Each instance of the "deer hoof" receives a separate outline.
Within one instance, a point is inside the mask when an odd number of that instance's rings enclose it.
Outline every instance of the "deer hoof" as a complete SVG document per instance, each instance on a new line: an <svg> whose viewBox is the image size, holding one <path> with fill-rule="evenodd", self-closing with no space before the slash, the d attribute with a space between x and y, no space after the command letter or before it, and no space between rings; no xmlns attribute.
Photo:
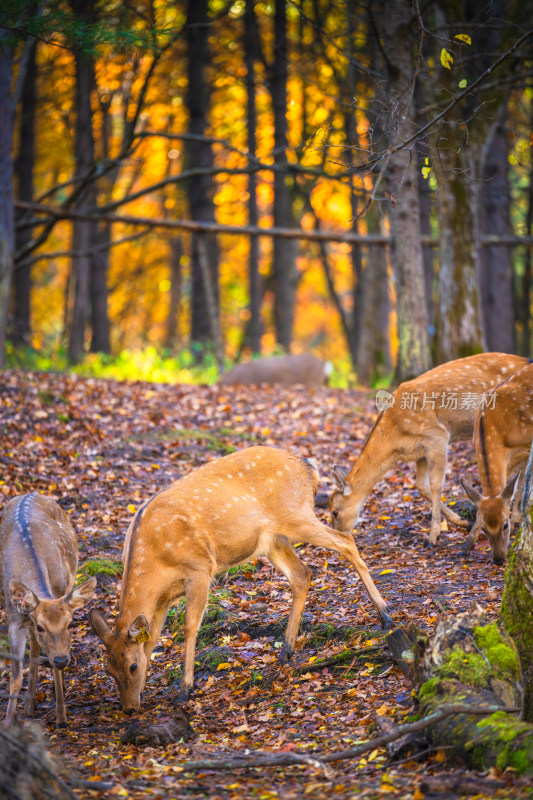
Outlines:
<svg viewBox="0 0 533 800"><path fill-rule="evenodd" d="M59 729L65 729L68 727L66 721L62 722L58 722L56 725L56 728Z"/></svg>
<svg viewBox="0 0 533 800"><path fill-rule="evenodd" d="M278 659L281 664L285 664L292 658L293 652L293 648L288 645L285 642L279 654Z"/></svg>
<svg viewBox="0 0 533 800"><path fill-rule="evenodd" d="M192 688L186 686L181 688L179 693L177 697L177 701L180 703L186 703L188 700L190 695L191 689Z"/></svg>
<svg viewBox="0 0 533 800"><path fill-rule="evenodd" d="M391 617L384 611L379 613L379 617L382 629L387 631L393 627L393 621Z"/></svg>

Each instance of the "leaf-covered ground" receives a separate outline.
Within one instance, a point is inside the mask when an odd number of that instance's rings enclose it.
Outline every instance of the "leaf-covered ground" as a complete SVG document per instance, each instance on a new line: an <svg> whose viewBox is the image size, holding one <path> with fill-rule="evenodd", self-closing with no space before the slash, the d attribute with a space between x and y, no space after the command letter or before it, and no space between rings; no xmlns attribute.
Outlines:
<svg viewBox="0 0 533 800"><path fill-rule="evenodd" d="M375 749L364 758L339 762L327 773L313 765L222 772L184 773L183 762L236 752L289 751L324 753L347 748L374 735L376 714L400 721L413 711L411 692L382 648L358 657L350 651L380 643L381 633L371 603L350 565L332 552L303 545L297 550L314 573L295 656L289 666L280 667L276 659L291 598L284 577L262 560L218 577L197 645L196 689L186 709L196 734L193 740L154 748L121 743L120 734L131 722L119 710L116 686L104 671L102 646L88 628L86 610L77 613L73 664L65 675L69 729L55 731L52 674L41 668L37 712L52 748L95 786L78 790L81 797L241 798L374 797L423 798L422 777L455 769L444 750L427 752L420 761L402 756L403 763L391 764L384 749ZM373 422L375 411L372 394L345 390L299 391L118 383L53 374L12 372L3 373L0 400L0 489L2 501L22 492L39 491L54 496L69 515L79 535L81 573L99 575L97 605L108 617L116 614L123 538L134 510L157 491L205 462L253 444L276 446L316 459L321 471L321 492L331 491L330 468L336 463L350 468ZM504 571L492 565L484 538L468 560L458 553L466 533L459 529L443 531L438 547L427 550L423 540L429 528L429 506L415 492L413 467L399 464L375 489L366 504L355 535L358 546L398 625L412 621L431 632L439 613L465 611L475 600L497 615ZM181 667L181 610L171 611L163 636L155 652L139 719L146 724L172 718ZM458 479L464 472L475 481L474 455L470 442L452 448L445 498L467 508ZM517 796L529 790L507 775L508 788L497 796ZM4 714L8 689L8 663L4 660L0 680ZM4 615L0 635L7 646ZM316 510L325 521L328 512Z"/></svg>

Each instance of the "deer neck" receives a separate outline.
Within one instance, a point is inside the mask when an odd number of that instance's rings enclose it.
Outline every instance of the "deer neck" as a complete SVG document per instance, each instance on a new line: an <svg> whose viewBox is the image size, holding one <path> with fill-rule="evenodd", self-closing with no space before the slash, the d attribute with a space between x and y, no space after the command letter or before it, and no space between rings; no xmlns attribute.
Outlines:
<svg viewBox="0 0 533 800"><path fill-rule="evenodd" d="M391 428L385 411L376 422L356 462L345 478L353 491L347 498L349 505L358 515L361 507L374 487L384 476L391 466L395 464L398 459L398 455L394 447L390 448L395 434Z"/></svg>
<svg viewBox="0 0 533 800"><path fill-rule="evenodd" d="M490 418L484 412L480 414L477 433L481 457L478 461L478 468L483 494L487 496L494 496L500 493L505 485L505 460L499 446L500 437L496 425L491 424Z"/></svg>

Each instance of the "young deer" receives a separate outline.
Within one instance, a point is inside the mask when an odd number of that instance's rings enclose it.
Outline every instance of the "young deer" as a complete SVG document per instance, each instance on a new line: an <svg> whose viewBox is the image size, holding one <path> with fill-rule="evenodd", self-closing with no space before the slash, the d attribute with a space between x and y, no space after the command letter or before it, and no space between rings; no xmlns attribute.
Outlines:
<svg viewBox="0 0 533 800"><path fill-rule="evenodd" d="M379 414L358 458L347 475L338 465L332 469L336 487L329 499L333 528L350 534L356 522L362 506L371 490L398 461L414 461L416 465L416 486L421 495L431 502L432 510L429 544L435 544L440 533L441 513L453 524L466 528L469 524L440 501L447 462L448 443L472 437L475 415L482 395L528 363L527 359L501 353L486 353L452 361L435 368L410 381L402 383L394 393L390 406Z"/></svg>
<svg viewBox="0 0 533 800"><path fill-rule="evenodd" d="M29 493L12 499L6 504L0 526L0 565L7 612L11 665L10 694L5 724L11 725L14 721L18 696L22 685L22 667L28 632L30 637L30 662L26 714L33 715L35 708L37 671L40 649L44 651L53 669L56 703L56 727L66 727L66 713L64 699L63 671L70 661L73 611L87 604L93 596L96 586L96 578L91 578L78 587L74 587L78 560L77 537L65 513L52 499L36 493Z"/></svg>
<svg viewBox="0 0 533 800"><path fill-rule="evenodd" d="M252 447L204 465L161 492L138 510L127 532L123 553L124 571L116 629L112 632L101 614L94 609L89 613L93 629L107 649L107 670L117 681L123 711L130 714L139 709L150 658L170 604L182 595L186 597L184 667L179 700L186 700L192 687L197 633L206 604L211 580L218 573L259 556L266 556L287 578L294 595L280 660L285 662L292 654L312 573L297 556L290 542L305 542L335 550L348 559L359 575L384 627L392 624L384 602L355 546L352 536L337 532L320 523L314 514L313 503L318 477L316 469L307 461L276 448Z"/></svg>
<svg viewBox="0 0 533 800"><path fill-rule="evenodd" d="M474 431L474 441L482 490L478 492L465 481L461 481L466 493L478 509L476 521L467 539L464 550L466 555L474 546L482 529L490 542L494 564L504 564L509 543L511 529L509 518L514 495L520 496L520 472L523 476L533 438L533 364L529 364L492 390L486 397L476 415ZM519 503L515 503L511 523L519 523L520 511Z"/></svg>

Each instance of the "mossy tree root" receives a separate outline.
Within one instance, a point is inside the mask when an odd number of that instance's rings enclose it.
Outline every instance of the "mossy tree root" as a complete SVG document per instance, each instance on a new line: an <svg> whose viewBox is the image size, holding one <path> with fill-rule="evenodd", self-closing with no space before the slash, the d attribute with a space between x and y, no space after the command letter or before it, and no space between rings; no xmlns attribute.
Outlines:
<svg viewBox="0 0 533 800"><path fill-rule="evenodd" d="M422 647L419 632L416 638L411 635L413 651L405 650L405 632L401 632L402 660L407 664L416 660L416 671L409 673L418 677L419 685L417 693L421 716L425 717L435 713L444 704L461 704L466 706L487 707L487 716L463 714L448 718L437 723L428 730L428 737L433 745L446 747L469 768L484 769L495 766L501 769L512 767L519 774L533 774L533 726L520 719L524 689L519 659L513 642L499 624L489 620L479 606L472 611L441 620L434 637ZM398 653L392 643L391 648L398 659Z"/></svg>

